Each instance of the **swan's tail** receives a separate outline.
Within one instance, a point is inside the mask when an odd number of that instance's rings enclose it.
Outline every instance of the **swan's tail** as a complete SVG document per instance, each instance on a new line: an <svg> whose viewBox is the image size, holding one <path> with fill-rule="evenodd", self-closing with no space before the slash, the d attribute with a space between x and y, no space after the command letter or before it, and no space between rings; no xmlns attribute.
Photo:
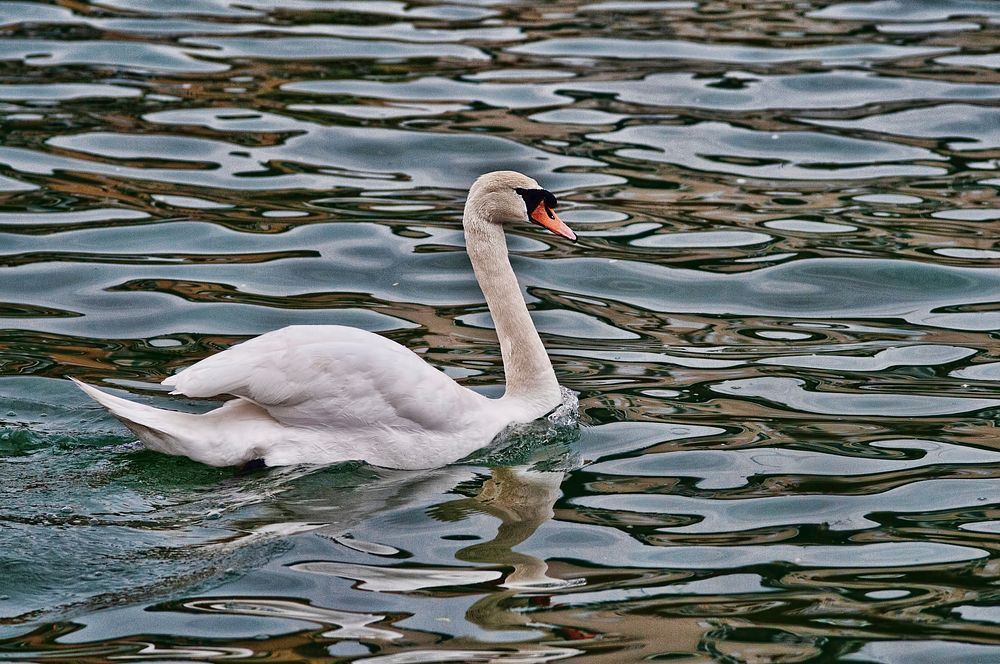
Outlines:
<svg viewBox="0 0 1000 664"><path fill-rule="evenodd" d="M217 466L237 465L249 461L253 454L249 447L234 450L232 444L219 445L214 434L219 412L225 407L203 414L196 414L164 410L118 397L71 378L82 391L107 409L137 436L147 448L171 455L185 456L205 464Z"/></svg>

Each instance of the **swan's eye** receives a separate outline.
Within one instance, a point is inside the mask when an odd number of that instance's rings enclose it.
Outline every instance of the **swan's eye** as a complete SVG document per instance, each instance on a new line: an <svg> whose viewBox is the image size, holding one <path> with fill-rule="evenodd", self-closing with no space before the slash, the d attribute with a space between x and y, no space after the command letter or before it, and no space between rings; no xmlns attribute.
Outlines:
<svg viewBox="0 0 1000 664"><path fill-rule="evenodd" d="M519 194L525 202L526 210L530 218L534 218L534 213L539 210L540 205L550 219L554 218L553 210L557 205L557 200L552 193L544 189L531 189L515 188L515 192Z"/></svg>
<svg viewBox="0 0 1000 664"><path fill-rule="evenodd" d="M575 241L577 237L575 233L560 220L553 210L557 203L557 199L549 191L542 189L528 189L516 188L515 191L521 196L525 203L528 218L533 222L559 235Z"/></svg>

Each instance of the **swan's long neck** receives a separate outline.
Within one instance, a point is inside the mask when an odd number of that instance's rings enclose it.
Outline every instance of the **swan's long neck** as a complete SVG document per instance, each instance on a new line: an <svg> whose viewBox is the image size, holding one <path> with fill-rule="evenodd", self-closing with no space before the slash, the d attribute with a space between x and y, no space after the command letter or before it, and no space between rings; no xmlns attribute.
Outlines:
<svg viewBox="0 0 1000 664"><path fill-rule="evenodd" d="M501 349L506 381L504 400L522 402L530 406L533 411L531 418L542 416L561 402L560 390L549 358L529 314L527 307L509 260L505 236L501 225L482 218L476 210L466 207L465 232L467 249L478 282L483 292L495 325Z"/></svg>

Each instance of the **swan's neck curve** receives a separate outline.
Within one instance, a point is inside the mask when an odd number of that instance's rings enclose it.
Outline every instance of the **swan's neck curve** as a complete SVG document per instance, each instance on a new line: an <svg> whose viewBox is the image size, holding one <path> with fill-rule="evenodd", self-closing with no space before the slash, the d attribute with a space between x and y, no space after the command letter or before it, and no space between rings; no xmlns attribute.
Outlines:
<svg viewBox="0 0 1000 664"><path fill-rule="evenodd" d="M464 225L467 249L477 280L483 292L495 326L501 350L507 388L502 400L525 409L525 419L534 419L547 413L561 403L561 394L552 365L531 318L519 285L510 263L503 226L486 219L472 206L466 205Z"/></svg>

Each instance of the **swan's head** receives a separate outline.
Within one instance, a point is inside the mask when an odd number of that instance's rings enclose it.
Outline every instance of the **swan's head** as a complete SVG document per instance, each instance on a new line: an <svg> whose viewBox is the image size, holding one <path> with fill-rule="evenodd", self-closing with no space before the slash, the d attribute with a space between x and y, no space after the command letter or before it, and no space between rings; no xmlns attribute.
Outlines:
<svg viewBox="0 0 1000 664"><path fill-rule="evenodd" d="M558 202L552 193L544 189L533 179L523 174L512 171L497 171L481 175L471 187L466 205L467 219L470 211L476 216L491 222L501 224L527 222L538 224L556 234L575 241L578 236L553 212Z"/></svg>

